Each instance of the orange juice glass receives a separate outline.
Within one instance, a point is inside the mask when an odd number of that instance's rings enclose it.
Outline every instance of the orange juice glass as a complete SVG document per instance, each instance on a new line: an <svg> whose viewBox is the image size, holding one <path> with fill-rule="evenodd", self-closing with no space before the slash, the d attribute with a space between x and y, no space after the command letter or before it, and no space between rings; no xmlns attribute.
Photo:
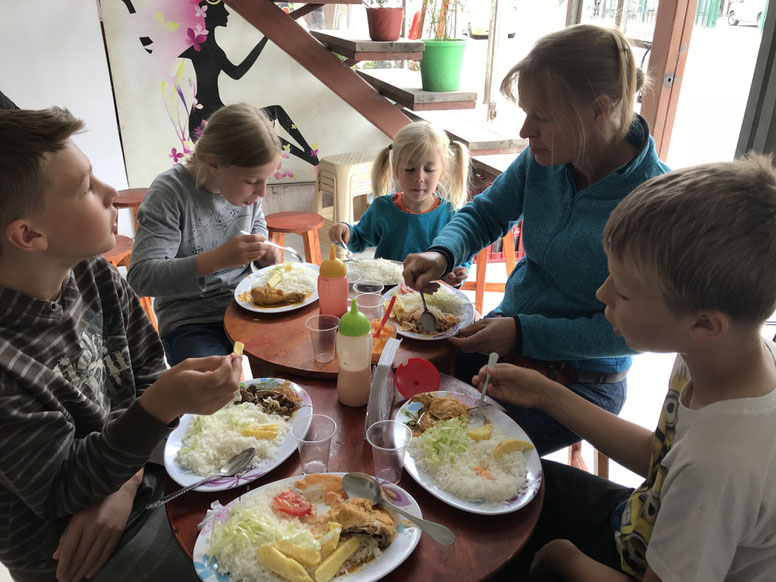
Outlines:
<svg viewBox="0 0 776 582"><path fill-rule="evenodd" d="M373 337L373 346L371 358L372 363L378 363L385 345L388 339L397 337L397 329L395 325L388 320L383 328L378 338ZM370 323L373 335L379 326L381 319L372 319Z"/></svg>

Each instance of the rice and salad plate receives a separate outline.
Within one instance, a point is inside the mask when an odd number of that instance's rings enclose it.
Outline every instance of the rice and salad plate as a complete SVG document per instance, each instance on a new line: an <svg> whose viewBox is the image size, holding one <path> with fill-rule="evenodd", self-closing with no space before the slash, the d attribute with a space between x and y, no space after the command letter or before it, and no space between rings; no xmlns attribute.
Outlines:
<svg viewBox="0 0 776 582"><path fill-rule="evenodd" d="M292 419L309 417L312 413L312 402L307 392L295 383L277 378L260 378L242 382L239 399L211 415L183 415L177 428L170 434L164 449L164 463L170 477L184 487L215 473L233 456L251 446L257 451L247 471L232 477L219 477L197 487L197 491L221 491L254 481L276 467L296 451L296 444L289 431Z"/></svg>
<svg viewBox="0 0 776 582"><path fill-rule="evenodd" d="M262 268L243 279L235 288L234 297L237 303L244 308L252 311L264 313L277 313L295 310L310 304L318 300L317 281L320 266L310 263L287 262Z"/></svg>

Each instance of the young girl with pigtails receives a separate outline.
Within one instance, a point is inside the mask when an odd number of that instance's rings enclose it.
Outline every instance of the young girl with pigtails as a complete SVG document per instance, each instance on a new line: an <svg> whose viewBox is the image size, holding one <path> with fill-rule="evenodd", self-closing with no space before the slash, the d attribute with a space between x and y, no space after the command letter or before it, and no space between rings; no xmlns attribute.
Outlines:
<svg viewBox="0 0 776 582"><path fill-rule="evenodd" d="M434 238L452 218L457 210L466 200L470 159L467 147L462 143L450 140L444 131L427 122L413 122L396 132L393 143L379 152L372 169L372 183L375 199L357 224L337 223L329 231L330 240L346 245L351 252L359 252L368 247L376 247L375 257L401 261L409 254L427 250ZM457 266L442 279L453 286L459 286L466 278L471 260ZM398 191L388 196L394 185L398 185Z"/></svg>

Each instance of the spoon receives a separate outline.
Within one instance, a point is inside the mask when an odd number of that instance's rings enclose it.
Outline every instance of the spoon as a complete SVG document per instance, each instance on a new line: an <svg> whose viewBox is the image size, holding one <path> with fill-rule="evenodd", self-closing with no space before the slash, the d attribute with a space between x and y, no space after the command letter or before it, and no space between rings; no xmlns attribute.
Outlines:
<svg viewBox="0 0 776 582"><path fill-rule="evenodd" d="M268 240L263 241L263 243L285 251L291 254L293 258L300 262L304 262L304 260L300 254L292 248L282 246ZM244 230L240 230L241 234L250 235L251 233Z"/></svg>
<svg viewBox="0 0 776 582"><path fill-rule="evenodd" d="M381 489L375 478L369 475L357 472L351 472L343 476L342 483L344 490L349 497L359 497L367 499L375 503L379 503L412 521L435 541L443 545L452 545L455 540L455 535L450 529L440 524L428 521L408 513L392 504L383 497Z"/></svg>
<svg viewBox="0 0 776 582"><path fill-rule="evenodd" d="M469 417L469 425L476 428L484 424L485 418L482 411L484 399L490 379L490 370L494 367L498 360L498 353L494 352L491 352L488 359L486 376L481 389L479 401L476 411Z"/></svg>
<svg viewBox="0 0 776 582"><path fill-rule="evenodd" d="M217 474L215 473L196 482L180 489L156 501L146 505L145 509L151 509L160 506L177 497L215 478L233 476L244 471L256 454L256 450L251 447L242 451L227 461Z"/></svg>
<svg viewBox="0 0 776 582"><path fill-rule="evenodd" d="M346 260L351 260L353 259L353 255L349 250L345 244L338 242L334 243L336 244L345 250L346 256Z"/></svg>
<svg viewBox="0 0 776 582"><path fill-rule="evenodd" d="M430 311L427 306L424 294L421 290L419 292L423 305L424 309L420 319L421 328L427 333L436 332L436 320L434 316Z"/></svg>

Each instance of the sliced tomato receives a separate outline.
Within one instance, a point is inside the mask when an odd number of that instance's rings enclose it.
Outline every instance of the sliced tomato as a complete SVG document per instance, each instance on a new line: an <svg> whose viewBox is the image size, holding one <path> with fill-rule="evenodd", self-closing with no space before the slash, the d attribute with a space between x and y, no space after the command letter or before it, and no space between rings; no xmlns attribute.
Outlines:
<svg viewBox="0 0 776 582"><path fill-rule="evenodd" d="M310 514L312 510L312 504L302 496L291 490L287 490L282 492L273 498L273 505L275 510L292 516L298 517Z"/></svg>

